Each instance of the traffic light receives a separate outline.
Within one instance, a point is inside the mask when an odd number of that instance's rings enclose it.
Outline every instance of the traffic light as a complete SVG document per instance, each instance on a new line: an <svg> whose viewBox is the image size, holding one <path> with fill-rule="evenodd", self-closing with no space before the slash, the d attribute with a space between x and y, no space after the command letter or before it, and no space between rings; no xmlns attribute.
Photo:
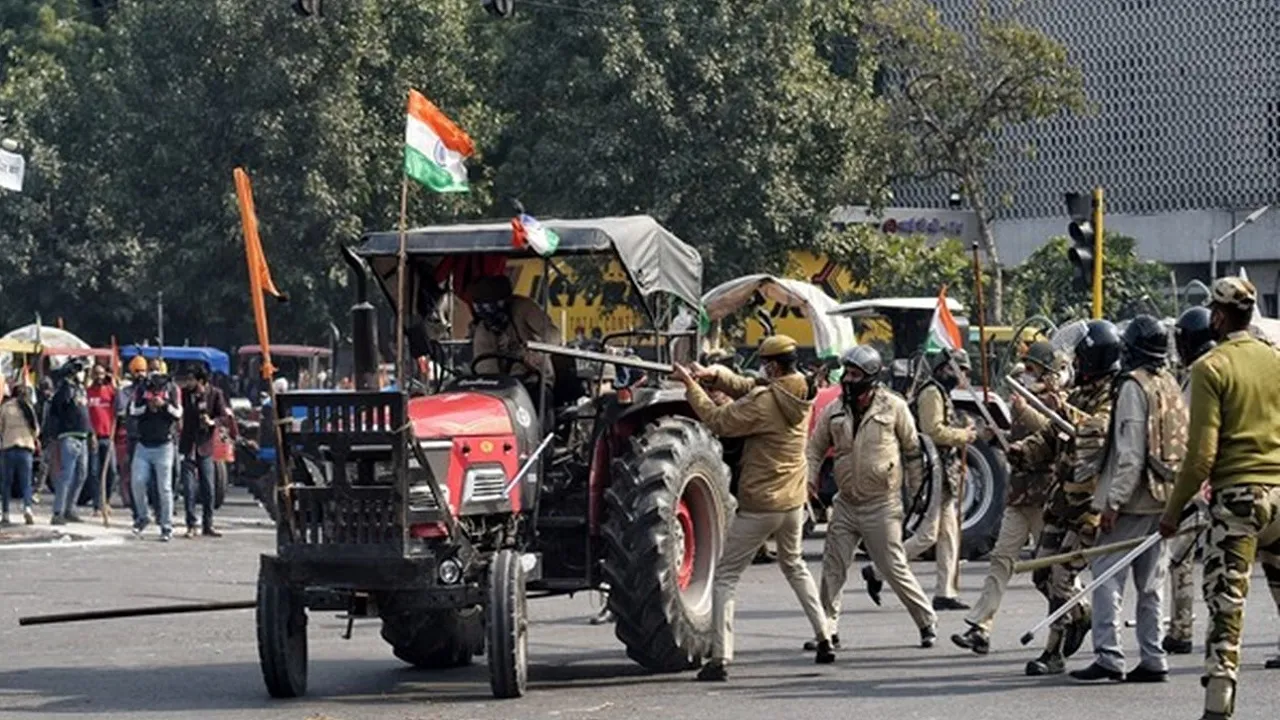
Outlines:
<svg viewBox="0 0 1280 720"><path fill-rule="evenodd" d="M483 0L482 3L486 12L493 16L501 18L508 18L513 14L514 6L514 0Z"/></svg>
<svg viewBox="0 0 1280 720"><path fill-rule="evenodd" d="M1091 288L1093 317L1097 319L1102 317L1103 223L1103 191L1100 187L1093 190L1092 197L1077 193L1066 193L1065 197L1071 221L1068 226L1068 232L1073 244L1068 253L1068 258L1073 267L1073 279L1077 287L1082 289Z"/></svg>
<svg viewBox="0 0 1280 720"><path fill-rule="evenodd" d="M1068 226L1068 234L1073 244L1068 253L1068 257L1073 267L1073 280L1077 287L1084 289L1091 287L1094 265L1094 250L1095 242L1091 203L1088 197L1079 193L1066 193L1066 202L1071 220Z"/></svg>
<svg viewBox="0 0 1280 720"><path fill-rule="evenodd" d="M297 14L305 17L318 16L322 15L321 4L321 0L295 0L293 7Z"/></svg>

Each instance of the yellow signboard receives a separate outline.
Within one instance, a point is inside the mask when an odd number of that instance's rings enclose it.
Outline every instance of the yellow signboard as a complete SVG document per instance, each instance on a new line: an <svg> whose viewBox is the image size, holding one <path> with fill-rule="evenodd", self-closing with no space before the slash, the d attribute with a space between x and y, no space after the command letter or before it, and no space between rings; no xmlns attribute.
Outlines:
<svg viewBox="0 0 1280 720"><path fill-rule="evenodd" d="M584 290L573 283L573 269L563 262L559 262L551 273L548 301L548 314L561 330L565 340L572 340L579 328L588 338L644 328L651 325L640 309L631 303L631 285L618 261L614 258L603 268L601 288L593 291ZM544 268L541 260L518 260L510 263L508 269L516 293L540 301L543 290Z"/></svg>

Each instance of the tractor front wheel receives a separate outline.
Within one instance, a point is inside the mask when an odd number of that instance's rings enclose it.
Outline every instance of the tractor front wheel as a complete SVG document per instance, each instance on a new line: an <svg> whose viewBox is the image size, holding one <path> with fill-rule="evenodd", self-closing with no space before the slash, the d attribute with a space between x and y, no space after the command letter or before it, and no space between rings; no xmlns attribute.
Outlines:
<svg viewBox="0 0 1280 720"><path fill-rule="evenodd" d="M733 502L729 492L730 471L723 461L720 443L705 426L687 417L673 416L660 419L631 440L631 450L613 463L611 484L605 494L606 520L601 530L606 543L605 576L609 584L608 604L616 619L616 636L625 644L628 656L651 671L672 672L693 668L710 652L713 634L712 597L715 566L721 553Z"/></svg>
<svg viewBox="0 0 1280 720"><path fill-rule="evenodd" d="M498 552L490 566L487 614L487 650L491 689L495 698L503 699L522 697L526 692L528 669L528 627L525 576L520 554L513 550L507 549Z"/></svg>
<svg viewBox="0 0 1280 720"><path fill-rule="evenodd" d="M423 669L449 669L469 665L482 646L480 640L482 622L480 612L475 608L464 610L453 610L419 613L403 613L383 616L381 637L391 645L395 657L415 667Z"/></svg>
<svg viewBox="0 0 1280 720"><path fill-rule="evenodd" d="M261 577L258 584L256 618L258 649L262 674L269 694L275 698L293 698L300 697L306 693L308 652L307 637L307 619L303 595L300 590Z"/></svg>

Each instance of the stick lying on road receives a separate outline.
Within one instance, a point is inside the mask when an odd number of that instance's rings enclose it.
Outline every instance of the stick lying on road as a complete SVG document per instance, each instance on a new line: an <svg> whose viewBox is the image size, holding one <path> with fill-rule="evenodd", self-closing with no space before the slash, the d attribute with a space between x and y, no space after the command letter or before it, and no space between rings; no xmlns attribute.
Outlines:
<svg viewBox="0 0 1280 720"><path fill-rule="evenodd" d="M256 600L242 601L194 603L103 610L30 616L19 618L19 626L26 626L145 616L232 610L252 609L257 606Z"/></svg>

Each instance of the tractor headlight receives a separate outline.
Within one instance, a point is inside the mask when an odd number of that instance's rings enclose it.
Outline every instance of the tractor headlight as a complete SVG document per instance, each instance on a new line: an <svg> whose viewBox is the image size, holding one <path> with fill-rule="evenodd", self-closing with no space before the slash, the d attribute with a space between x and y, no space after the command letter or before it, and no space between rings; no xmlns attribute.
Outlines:
<svg viewBox="0 0 1280 720"><path fill-rule="evenodd" d="M447 585L452 585L458 583L462 576L462 566L460 562L453 558L448 558L441 562L438 569L438 576L441 583Z"/></svg>

